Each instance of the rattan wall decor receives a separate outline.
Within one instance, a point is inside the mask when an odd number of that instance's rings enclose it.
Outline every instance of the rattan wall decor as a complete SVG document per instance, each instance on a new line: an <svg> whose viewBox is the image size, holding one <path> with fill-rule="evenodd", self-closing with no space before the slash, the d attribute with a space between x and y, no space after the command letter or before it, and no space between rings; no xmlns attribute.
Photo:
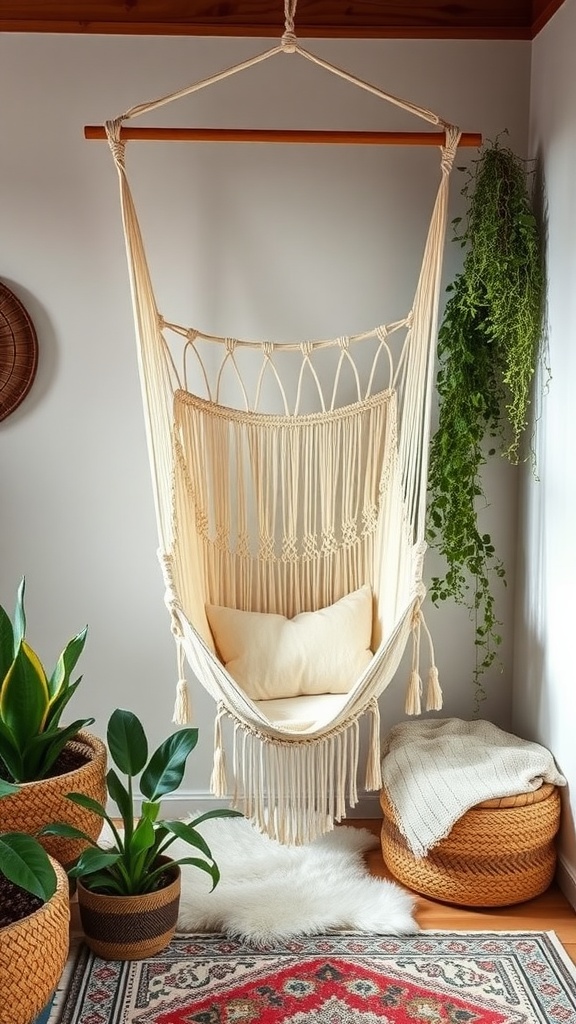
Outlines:
<svg viewBox="0 0 576 1024"><path fill-rule="evenodd" d="M0 282L0 420L4 419L17 408L27 394L33 382L37 367L38 347L36 332L30 317L22 303L6 285Z"/></svg>

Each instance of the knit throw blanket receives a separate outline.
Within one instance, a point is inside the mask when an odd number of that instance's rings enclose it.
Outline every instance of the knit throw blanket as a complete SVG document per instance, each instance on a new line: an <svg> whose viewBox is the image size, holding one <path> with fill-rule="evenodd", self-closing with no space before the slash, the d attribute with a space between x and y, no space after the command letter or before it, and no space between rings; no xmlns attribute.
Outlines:
<svg viewBox="0 0 576 1024"><path fill-rule="evenodd" d="M488 721L468 721L452 718L448 719L400 723L391 730L385 741L382 768L383 784L396 813L398 826L413 853L420 857L449 834L455 822L469 809L484 800L516 795L536 790L546 781L560 787L567 782L558 771L552 754L542 746L503 731Z"/></svg>

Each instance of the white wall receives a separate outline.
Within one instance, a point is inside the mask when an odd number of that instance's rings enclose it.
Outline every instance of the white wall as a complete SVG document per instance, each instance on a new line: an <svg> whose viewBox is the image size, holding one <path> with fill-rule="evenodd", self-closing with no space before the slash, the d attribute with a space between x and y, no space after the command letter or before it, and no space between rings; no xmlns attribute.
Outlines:
<svg viewBox="0 0 576 1024"><path fill-rule="evenodd" d="M536 428L539 483L526 473L522 491L514 685L514 729L552 749L571 787L565 795L560 851L561 883L576 903L576 841L574 829L574 788L576 784L575 707L572 682L574 621L574 572L576 564L576 536L574 530L574 507L576 500L574 392L576 373L576 194L574 186L574 166L576 155L576 70L573 57L573 42L576 37L576 0L567 1L533 43L530 152L538 157L544 195L544 217L547 227L547 251L550 385Z"/></svg>
<svg viewBox="0 0 576 1024"><path fill-rule="evenodd" d="M0 37L0 276L25 302L37 327L41 352L37 380L23 405L0 426L1 505L0 510L0 602L11 606L20 575L28 576L29 638L49 662L67 638L87 621L90 629L75 713L95 715L100 735L114 706L130 707L142 716L154 744L170 731L176 663L156 555L156 539L114 166L105 143L84 142L83 124L98 122L269 47L269 42L252 40L6 35ZM389 319L409 308L437 178L435 150L158 146L133 145L129 157L160 308L165 316L231 335L286 338L338 335ZM530 46L523 42L367 41L314 41L311 48L384 88L435 110L447 119L492 138L507 127L513 148L526 152ZM154 116L151 123L341 127L417 127L421 125L295 58L282 57ZM510 722L517 472L502 464L489 471L487 524L508 567L509 587L498 596L503 625L502 670L490 672L482 714L506 728ZM471 718L473 707L474 630L464 610L446 606L429 612L445 694L444 714ZM208 794L213 707L202 690L194 696L201 739L184 787L200 799ZM382 699L384 729L403 717L404 670ZM461 211L462 175L454 174L450 217ZM446 282L458 267L459 248L448 245ZM466 149L457 158L462 165L475 157ZM428 574L440 568L431 556Z"/></svg>

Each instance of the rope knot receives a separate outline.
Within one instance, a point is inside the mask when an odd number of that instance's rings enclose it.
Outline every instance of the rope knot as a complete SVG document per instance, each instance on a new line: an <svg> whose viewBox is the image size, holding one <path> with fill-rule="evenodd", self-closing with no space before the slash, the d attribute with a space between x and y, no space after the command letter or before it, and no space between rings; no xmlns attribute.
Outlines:
<svg viewBox="0 0 576 1024"><path fill-rule="evenodd" d="M187 341L193 344L196 340L199 334L198 330L193 328L189 328L186 332Z"/></svg>
<svg viewBox="0 0 576 1024"><path fill-rule="evenodd" d="M122 118L118 118L114 120L105 121L105 128L110 149L113 155L116 165L123 168L125 164L125 143L121 140L120 133L122 122Z"/></svg>
<svg viewBox="0 0 576 1024"><path fill-rule="evenodd" d="M337 339L338 346L343 350L347 350L350 345L350 338L347 336L342 336Z"/></svg>
<svg viewBox="0 0 576 1024"><path fill-rule="evenodd" d="M418 629L421 625L423 620L422 614L420 610L420 605L418 604L415 608L412 615L411 625L411 629L414 631Z"/></svg>
<svg viewBox="0 0 576 1024"><path fill-rule="evenodd" d="M313 342L307 341L301 343L300 347L302 354L304 358L308 358L311 354L313 350Z"/></svg>
<svg viewBox="0 0 576 1024"><path fill-rule="evenodd" d="M225 340L225 344L226 350L229 354L233 354L235 350L238 341L234 338L228 337Z"/></svg>
<svg viewBox="0 0 576 1024"><path fill-rule="evenodd" d="M287 28L281 37L280 44L283 51L287 53L292 53L296 51L297 45L297 38L295 32Z"/></svg>
<svg viewBox="0 0 576 1024"><path fill-rule="evenodd" d="M272 356L274 349L274 343L268 341L263 344L263 351L266 357Z"/></svg>
<svg viewBox="0 0 576 1024"><path fill-rule="evenodd" d="M461 132L456 126L446 123L444 124L445 134L445 145L442 149L441 166L441 170L443 175L449 174L452 168Z"/></svg>

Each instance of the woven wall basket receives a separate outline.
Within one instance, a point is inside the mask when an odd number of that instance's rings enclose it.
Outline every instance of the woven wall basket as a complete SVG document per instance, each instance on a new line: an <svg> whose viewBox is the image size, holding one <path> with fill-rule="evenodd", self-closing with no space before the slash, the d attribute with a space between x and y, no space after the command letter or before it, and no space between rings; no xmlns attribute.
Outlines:
<svg viewBox="0 0 576 1024"><path fill-rule="evenodd" d="M38 353L37 336L32 322L26 310L18 298L7 286L0 282L0 421L6 417L17 408L28 392L36 375Z"/></svg>
<svg viewBox="0 0 576 1024"><path fill-rule="evenodd" d="M534 792L481 803L464 814L454 826L449 835L429 851L426 857L418 858L411 851L396 824L393 808L384 790L381 794L380 801L384 815L381 836L384 863L396 879L417 892L444 902L465 906L504 906L523 902L544 892L553 880L556 863L555 837L560 824L560 797L557 787L546 784Z"/></svg>
<svg viewBox="0 0 576 1024"><path fill-rule="evenodd" d="M166 857L161 857L159 861L167 864L171 879L167 886L154 892L130 896L106 895L90 891L78 880L77 892L80 916L86 944L101 958L115 960L136 960L151 956L164 949L169 943L175 932L179 908L181 885L181 869Z"/></svg>
<svg viewBox="0 0 576 1024"><path fill-rule="evenodd" d="M105 778L107 755L106 747L100 739L88 732L80 732L76 740L70 742L67 746L87 757L86 763L78 768L62 775L22 784L18 793L2 798L2 829L6 831L21 831L33 834L44 825L62 821L75 826L95 840L99 837L102 825L100 817L94 813L78 806L66 798L68 792L80 792L106 805L107 791ZM47 836L39 838L46 851L63 865L68 865L75 861L88 844L83 841Z"/></svg>
<svg viewBox="0 0 576 1024"><path fill-rule="evenodd" d="M69 947L69 889L67 876L61 865L53 861L58 881L56 892L50 901L26 918L0 929L0 1024L30 1024L47 1004L59 981L66 963Z"/></svg>

